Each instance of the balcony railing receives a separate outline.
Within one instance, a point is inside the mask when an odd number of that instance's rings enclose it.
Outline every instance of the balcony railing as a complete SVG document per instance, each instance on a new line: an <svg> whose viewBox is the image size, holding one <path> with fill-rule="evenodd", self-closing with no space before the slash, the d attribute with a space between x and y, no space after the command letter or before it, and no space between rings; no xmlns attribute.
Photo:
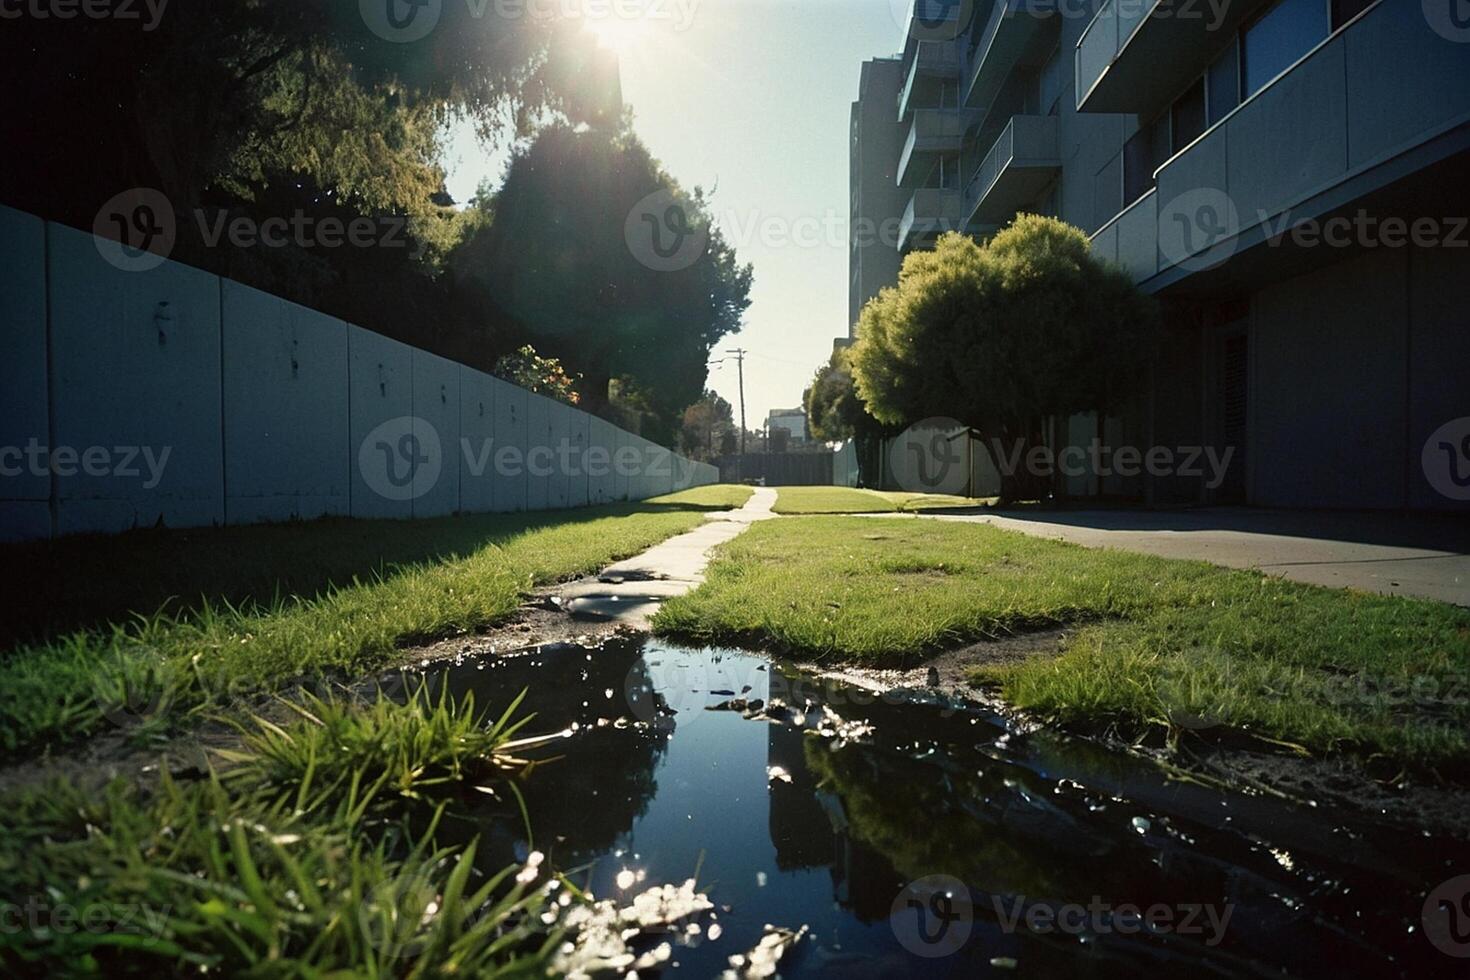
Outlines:
<svg viewBox="0 0 1470 980"><path fill-rule="evenodd" d="M1039 65L1053 46L1060 21L1056 0L994 0L989 15L972 49L968 66L964 104L987 113L1008 76L1018 67Z"/></svg>
<svg viewBox="0 0 1470 980"><path fill-rule="evenodd" d="M1470 152L1470 60L1463 47L1446 41L1424 19L1418 0L1381 0L1328 38L1158 169L1156 187L1093 234L1094 251L1127 267L1139 283L1168 274L1159 286L1210 269L1263 242L1273 220L1313 218L1413 175L1453 154Z"/></svg>
<svg viewBox="0 0 1470 980"><path fill-rule="evenodd" d="M906 80L897 97L898 118L902 120L907 117L911 109L924 107L913 105L913 97L920 78L956 78L960 70L959 41L923 41L917 43L915 54L910 63Z"/></svg>
<svg viewBox="0 0 1470 980"><path fill-rule="evenodd" d="M898 249L902 252L916 246L921 241L951 230L964 230L965 222L963 196L959 190L947 188L919 188L911 198L899 226Z"/></svg>
<svg viewBox="0 0 1470 980"><path fill-rule="evenodd" d="M921 164L930 160L935 153L959 153L969 120L973 114L959 109L918 109L913 111L913 122L898 165L897 182L900 186L912 186L928 174Z"/></svg>
<svg viewBox="0 0 1470 980"><path fill-rule="evenodd" d="M1015 213L1041 193L1060 171L1057 138L1057 116L1018 115L1013 117L980 164L967 189L967 196L972 205L972 222L981 225L999 225L1010 219Z"/></svg>
<svg viewBox="0 0 1470 980"><path fill-rule="evenodd" d="M1123 112L1150 116L1205 70L1200 56L1216 49L1253 13L1269 0L1244 0L1216 5L1182 3L1177 0L1148 0L1142 3L1107 0L1079 39L1074 56L1078 110L1093 112Z"/></svg>

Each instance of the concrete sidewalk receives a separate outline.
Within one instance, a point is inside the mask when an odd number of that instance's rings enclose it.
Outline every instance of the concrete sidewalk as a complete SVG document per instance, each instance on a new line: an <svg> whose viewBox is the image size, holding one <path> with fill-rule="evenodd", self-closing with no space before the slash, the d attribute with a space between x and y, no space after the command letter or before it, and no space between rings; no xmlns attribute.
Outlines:
<svg viewBox="0 0 1470 980"><path fill-rule="evenodd" d="M1457 517L1411 516L1380 513L1277 511L1246 508L1213 508L1182 511L1092 510L922 515L927 519L982 523L1093 547L1110 547L1172 558L1198 559L1229 567L1257 569L1311 584L1429 598L1470 607L1470 521Z"/></svg>
<svg viewBox="0 0 1470 980"><path fill-rule="evenodd" d="M667 540L634 557L613 564L595 576L573 583L559 592L567 612L575 616L615 622L643 630L664 600L689 592L701 584L713 549L749 529L753 522L775 518L771 510L777 495L775 489L757 488L742 509L711 513L708 521L693 530Z"/></svg>

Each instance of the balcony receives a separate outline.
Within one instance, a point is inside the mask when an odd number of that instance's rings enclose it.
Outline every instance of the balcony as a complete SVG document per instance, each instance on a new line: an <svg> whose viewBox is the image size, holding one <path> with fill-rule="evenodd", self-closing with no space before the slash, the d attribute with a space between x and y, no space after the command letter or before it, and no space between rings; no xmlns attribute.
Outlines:
<svg viewBox="0 0 1470 980"><path fill-rule="evenodd" d="M915 109L913 113L913 120L908 137L900 157L896 180L899 186L913 187L925 179L935 158L942 154L958 154L972 113L956 109Z"/></svg>
<svg viewBox="0 0 1470 980"><path fill-rule="evenodd" d="M1382 0L1328 38L1157 170L1157 186L1092 235L1094 251L1127 267L1146 289L1159 290L1186 279L1205 288L1219 266L1223 277L1243 277L1247 267L1283 266L1291 247L1287 239L1275 250L1262 245L1278 227L1358 208L1373 195L1413 189L1436 164L1470 152L1470 60L1463 45L1447 41L1431 29L1416 0ZM1319 257L1334 250L1314 249Z"/></svg>
<svg viewBox="0 0 1470 980"><path fill-rule="evenodd" d="M1190 0L1147 0L1143 3L1107 0L1079 39L1074 56L1078 111L1138 114L1149 117L1191 83L1204 69L1203 57L1218 49L1246 20L1269 0L1248 0L1219 4L1198 3Z"/></svg>
<svg viewBox="0 0 1470 980"><path fill-rule="evenodd" d="M971 55L966 79L964 104L986 114L1008 76L1019 67L1039 67L1055 44L1060 26L1056 0L995 0Z"/></svg>
<svg viewBox="0 0 1470 980"><path fill-rule="evenodd" d="M897 247L900 252L905 252L929 241L946 231L961 230L965 227L963 196L959 190L947 188L921 188L916 190L908 204L899 227Z"/></svg>
<svg viewBox="0 0 1470 980"><path fill-rule="evenodd" d="M1056 116L1020 115L1013 117L979 166L966 191L973 207L970 222L984 227L1005 224L1020 209L1035 199L1060 172L1061 165L1058 153Z"/></svg>
<svg viewBox="0 0 1470 980"><path fill-rule="evenodd" d="M922 99L927 82L931 86L935 79L955 79L960 71L959 41L917 41L910 44L914 50L911 58L905 83L899 93L897 103L898 119L906 119L912 109L925 107L914 102L916 93Z"/></svg>

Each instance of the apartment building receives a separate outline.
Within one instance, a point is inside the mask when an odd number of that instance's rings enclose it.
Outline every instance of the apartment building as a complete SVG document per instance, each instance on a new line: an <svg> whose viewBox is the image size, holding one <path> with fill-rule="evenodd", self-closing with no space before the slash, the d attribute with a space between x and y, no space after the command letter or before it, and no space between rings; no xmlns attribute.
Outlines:
<svg viewBox="0 0 1470 980"><path fill-rule="evenodd" d="M850 257L849 324L854 323L863 306L882 288L896 282L902 256L897 247L896 225L908 197L896 179L898 160L903 147L904 133L895 123L893 107L904 80L902 59L895 57L872 59L862 64L858 97L851 110L849 253Z"/></svg>
<svg viewBox="0 0 1470 980"><path fill-rule="evenodd" d="M1470 509L1470 203L1470 22L1458 0L982 0L918 0L910 24L887 134L879 131L866 91L854 108L854 187L876 206L880 147L899 143L893 182L902 190L896 253L924 247L946 229L988 235L1022 211L1055 215L1086 230L1097 254L1122 265L1163 305L1168 330L1153 380L1128 408L1108 418L1078 417L1059 425L1057 443L1210 448L1233 455L1223 481L1199 474L1072 477L1071 492L1141 497L1155 502L1424 509ZM882 286L863 276L854 304Z"/></svg>

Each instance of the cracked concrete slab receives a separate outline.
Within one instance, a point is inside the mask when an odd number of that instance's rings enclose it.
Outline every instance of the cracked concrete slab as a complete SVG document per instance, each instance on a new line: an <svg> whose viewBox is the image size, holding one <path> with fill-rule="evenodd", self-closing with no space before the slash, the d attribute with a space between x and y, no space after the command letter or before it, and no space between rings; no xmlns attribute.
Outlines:
<svg viewBox="0 0 1470 980"><path fill-rule="evenodd" d="M741 509L712 514L707 522L696 529L663 542L637 556L609 566L597 575L571 584L558 593L565 610L574 617L614 622L642 630L664 600L687 593L702 584L712 550L747 530L756 521L770 519L777 494L773 488L759 488Z"/></svg>

